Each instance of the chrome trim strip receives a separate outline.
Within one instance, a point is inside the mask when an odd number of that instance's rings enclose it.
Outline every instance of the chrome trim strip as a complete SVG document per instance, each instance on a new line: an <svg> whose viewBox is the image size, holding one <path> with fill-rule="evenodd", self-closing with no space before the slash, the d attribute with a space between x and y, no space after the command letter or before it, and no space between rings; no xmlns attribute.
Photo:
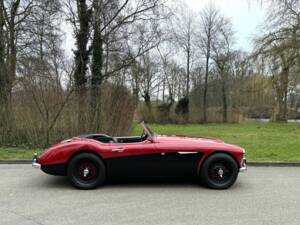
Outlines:
<svg viewBox="0 0 300 225"><path fill-rule="evenodd" d="M116 152L122 152L126 149L125 148L119 147L115 148L112 148L111 151Z"/></svg>
<svg viewBox="0 0 300 225"><path fill-rule="evenodd" d="M180 154L197 154L199 152L177 152Z"/></svg>

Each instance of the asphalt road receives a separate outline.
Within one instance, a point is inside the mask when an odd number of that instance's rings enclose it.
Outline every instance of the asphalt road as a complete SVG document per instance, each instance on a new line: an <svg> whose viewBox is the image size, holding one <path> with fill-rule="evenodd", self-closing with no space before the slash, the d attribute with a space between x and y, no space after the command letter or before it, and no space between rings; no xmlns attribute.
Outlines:
<svg viewBox="0 0 300 225"><path fill-rule="evenodd" d="M172 225L191 224L199 225L204 224L222 225L243 224L285 225L300 224L300 167L252 167L245 173L240 175L235 185L228 190L218 191L206 189L195 182L154 181L142 182L120 182L110 183L99 189L88 191L84 191L73 189L65 178L50 176L32 168L28 165L0 165L0 225L69 224L91 225L89 224L114 225L149 225L168 224Z"/></svg>

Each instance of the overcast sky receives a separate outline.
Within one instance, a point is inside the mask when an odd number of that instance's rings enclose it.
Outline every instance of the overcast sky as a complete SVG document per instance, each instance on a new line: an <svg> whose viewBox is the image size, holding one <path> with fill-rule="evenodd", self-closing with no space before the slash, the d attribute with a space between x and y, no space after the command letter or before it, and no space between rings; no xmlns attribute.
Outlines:
<svg viewBox="0 0 300 225"><path fill-rule="evenodd" d="M266 11L266 6L260 4L258 0L249 1L251 0L184 0L194 11L198 12L204 7L211 2L218 7L223 14L227 17L231 19L233 25L236 32L236 41L237 47L247 51L250 51L252 48L252 41L254 34L258 34L260 30L260 26L264 23Z"/></svg>
<svg viewBox="0 0 300 225"><path fill-rule="evenodd" d="M258 34L260 29L259 27L264 21L266 12L266 8L262 5L256 0L192 0L182 0L185 2L196 12L200 11L208 4L212 3L217 6L220 10L226 17L230 18L233 24L234 28L236 32L236 43L237 47L243 50L247 51L251 51L252 47L252 41L254 34ZM64 23L63 27L66 31L66 37L65 41L67 54L72 57L72 48L74 48L74 41L72 33L72 28Z"/></svg>

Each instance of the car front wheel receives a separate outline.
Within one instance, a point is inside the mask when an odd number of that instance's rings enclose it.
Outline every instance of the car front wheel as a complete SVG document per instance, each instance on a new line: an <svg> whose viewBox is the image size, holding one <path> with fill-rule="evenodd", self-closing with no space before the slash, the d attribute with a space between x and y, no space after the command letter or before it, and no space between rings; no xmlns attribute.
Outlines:
<svg viewBox="0 0 300 225"><path fill-rule="evenodd" d="M71 160L68 166L67 174L70 181L74 186L80 189L93 189L97 187L103 183L105 179L105 166L103 162L100 158L93 154L89 153L82 153L75 156Z"/></svg>
<svg viewBox="0 0 300 225"><path fill-rule="evenodd" d="M204 184L209 187L215 189L224 189L228 188L235 183L236 180L238 175L238 168L237 164L233 158L229 155L222 153L216 153L206 159L201 170L201 179Z"/></svg>

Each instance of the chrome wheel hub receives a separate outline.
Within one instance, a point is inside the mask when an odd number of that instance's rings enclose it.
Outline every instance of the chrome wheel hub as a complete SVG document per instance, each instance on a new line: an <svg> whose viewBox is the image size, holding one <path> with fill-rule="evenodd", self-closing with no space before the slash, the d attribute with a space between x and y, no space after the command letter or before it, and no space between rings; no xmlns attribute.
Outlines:
<svg viewBox="0 0 300 225"><path fill-rule="evenodd" d="M89 168L86 167L83 171L83 176L86 177L87 177L87 176L89 173Z"/></svg>
<svg viewBox="0 0 300 225"><path fill-rule="evenodd" d="M218 174L222 179L223 177L224 172L222 168L219 168L218 173Z"/></svg>

